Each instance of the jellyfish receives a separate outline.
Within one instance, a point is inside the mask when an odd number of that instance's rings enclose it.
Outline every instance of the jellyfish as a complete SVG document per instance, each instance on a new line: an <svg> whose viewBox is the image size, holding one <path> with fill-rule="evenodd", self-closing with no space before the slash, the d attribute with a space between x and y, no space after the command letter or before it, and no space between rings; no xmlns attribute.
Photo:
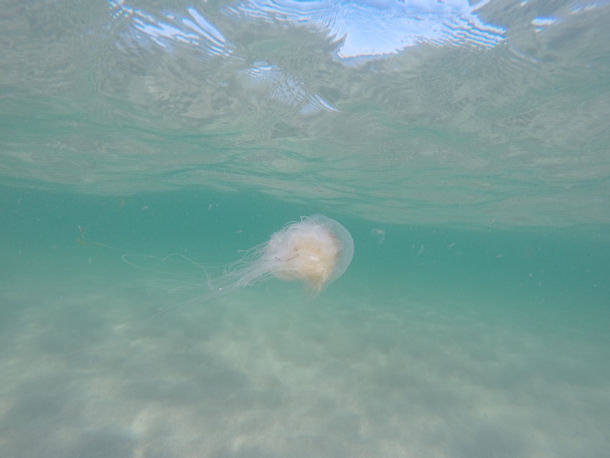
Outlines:
<svg viewBox="0 0 610 458"><path fill-rule="evenodd" d="M302 217L301 221L288 224L273 234L268 241L249 249L241 259L230 265L224 274L216 280L211 281L212 287L218 292L228 292L246 287L260 281L275 277L284 281L300 281L315 296L332 282L342 276L351 262L353 255L353 239L347 230L338 222L320 214Z"/></svg>
<svg viewBox="0 0 610 458"><path fill-rule="evenodd" d="M163 289L171 294L190 295L189 291L197 292L196 296L186 300L173 301L172 306L160 308L145 321L184 305L205 302L268 279L275 278L285 281L300 281L313 298L331 283L343 275L352 260L354 247L353 240L349 232L338 222L320 214L316 214L286 225L278 231L272 234L269 240L246 250L240 259L224 268L222 273L215 277L210 274L207 266L181 253L173 253L160 258L154 255L146 255L125 253L123 249L91 240L87 236L85 227L77 226L80 234L79 243L84 245L91 244L116 251L120 251L122 261L133 268L154 274L161 274L163 278L149 278L149 286ZM200 275L188 280L193 267L198 274L204 273L207 284L203 283Z"/></svg>

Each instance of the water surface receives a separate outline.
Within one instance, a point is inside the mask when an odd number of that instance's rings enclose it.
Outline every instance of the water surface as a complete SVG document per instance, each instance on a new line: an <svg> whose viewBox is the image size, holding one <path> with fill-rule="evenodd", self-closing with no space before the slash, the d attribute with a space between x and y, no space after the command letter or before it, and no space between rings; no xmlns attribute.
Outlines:
<svg viewBox="0 0 610 458"><path fill-rule="evenodd" d="M0 455L13 457L550 457L603 457L610 452L605 426L610 422L609 348L610 258L609 66L608 2L416 1L107 1L54 1L0 2ZM209 285L227 266L289 222L317 212L338 220L351 232L356 253L347 273L314 299L298 285L272 280L223 295Z"/></svg>

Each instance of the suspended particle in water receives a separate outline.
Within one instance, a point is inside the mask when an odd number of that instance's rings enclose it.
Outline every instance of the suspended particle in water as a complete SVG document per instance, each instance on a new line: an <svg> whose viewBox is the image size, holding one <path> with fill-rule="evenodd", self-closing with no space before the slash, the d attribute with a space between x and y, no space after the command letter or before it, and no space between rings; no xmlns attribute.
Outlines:
<svg viewBox="0 0 610 458"><path fill-rule="evenodd" d="M371 230L371 235L376 239L377 243L381 245L385 240L386 236L386 232L384 229L380 228L374 228L372 229Z"/></svg>

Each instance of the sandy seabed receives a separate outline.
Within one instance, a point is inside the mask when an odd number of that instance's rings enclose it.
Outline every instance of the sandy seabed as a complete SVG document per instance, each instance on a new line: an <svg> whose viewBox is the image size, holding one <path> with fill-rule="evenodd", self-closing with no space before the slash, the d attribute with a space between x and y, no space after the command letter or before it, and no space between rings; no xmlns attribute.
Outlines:
<svg viewBox="0 0 610 458"><path fill-rule="evenodd" d="M609 454L610 444L605 428L610 422L610 371L607 364L608 337L562 321L548 320L544 313L535 315L482 304L430 303L387 291L381 297L370 291L334 286L313 301L301 296L297 287L272 282L206 301L189 292L170 290L140 278L105 284L103 278L70 276L62 280L3 283L0 293L0 457L336 457L554 457L600 457Z"/></svg>

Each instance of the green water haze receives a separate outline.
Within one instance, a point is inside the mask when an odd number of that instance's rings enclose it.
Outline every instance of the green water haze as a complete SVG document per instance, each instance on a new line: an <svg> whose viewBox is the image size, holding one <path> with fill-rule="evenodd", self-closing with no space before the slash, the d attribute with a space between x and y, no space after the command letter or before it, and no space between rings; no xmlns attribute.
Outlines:
<svg viewBox="0 0 610 458"><path fill-rule="evenodd" d="M222 267L239 258L240 251L264 241L287 221L324 209L279 203L264 196L198 192L180 192L107 197L42 192L29 189L3 188L1 304L2 449L15 456L328 456L603 456L608 445L604 427L608 419L608 264L610 248L605 240L561 230L532 231L474 230L377 224L345 215L330 213L349 229L355 241L355 257L346 274L313 300L300 285L271 280L220 297L209 288L206 275L222 275Z"/></svg>
<svg viewBox="0 0 610 458"><path fill-rule="evenodd" d="M0 458L601 458L610 456L610 132L610 8L606 0L537 1L251 0L0 1ZM286 224L320 213L344 225L355 242L354 258L345 273L316 296L298 283L271 278L242 288L217 289L235 261L258 262L246 251L266 241Z"/></svg>

